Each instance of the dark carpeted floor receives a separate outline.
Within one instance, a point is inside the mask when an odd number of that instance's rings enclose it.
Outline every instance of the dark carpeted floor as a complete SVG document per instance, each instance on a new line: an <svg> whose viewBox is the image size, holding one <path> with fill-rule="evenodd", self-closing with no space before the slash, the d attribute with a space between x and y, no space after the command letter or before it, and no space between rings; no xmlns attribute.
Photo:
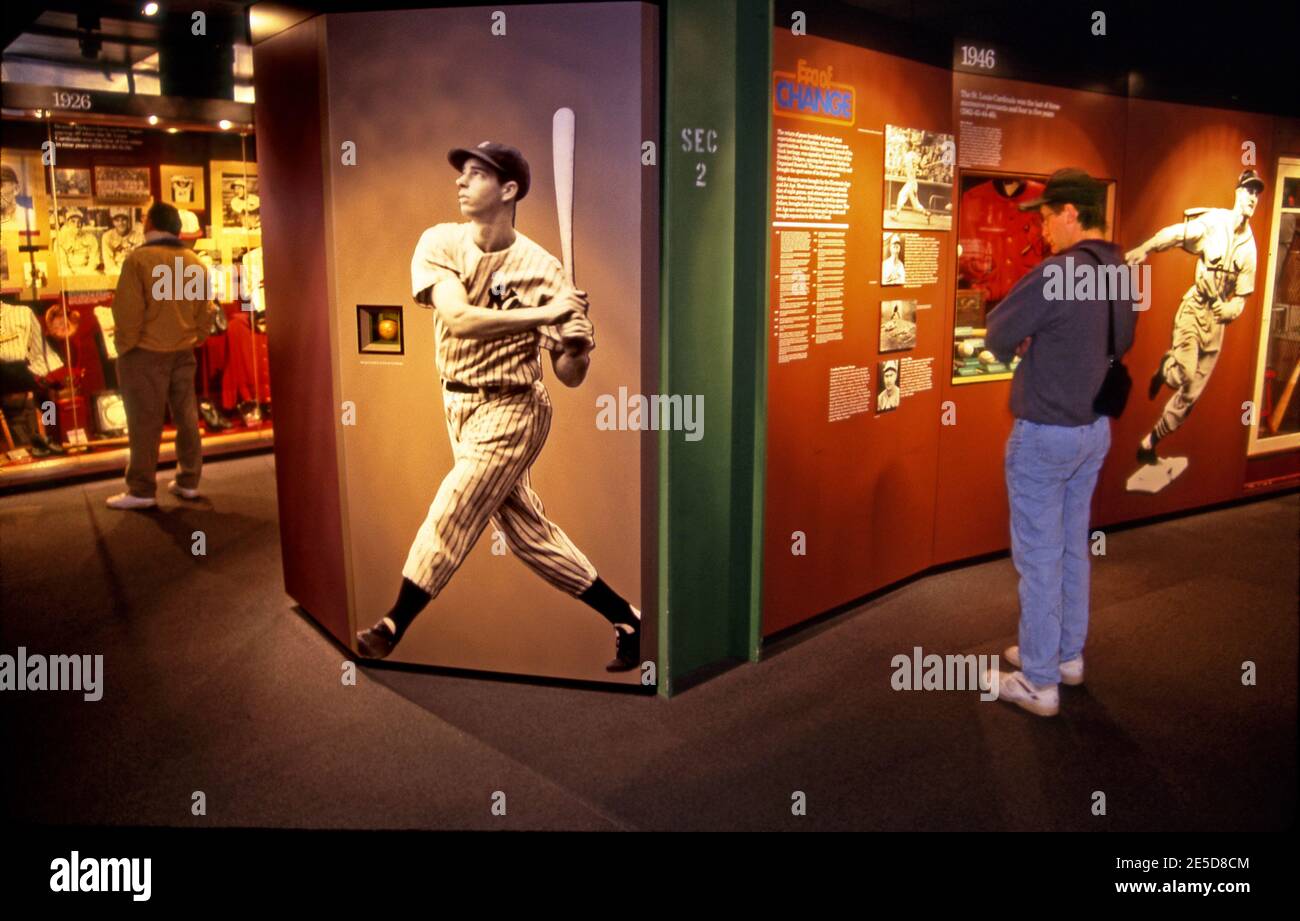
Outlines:
<svg viewBox="0 0 1300 921"><path fill-rule="evenodd" d="M394 669L362 670L355 687L341 684L342 650L295 610L281 585L272 457L263 455L210 463L204 473L209 502L186 506L168 496L157 514L111 512L102 503L119 484L105 481L0 497L1 652L103 653L106 693L94 704L73 693L4 693L0 705L10 780L3 791L9 820L50 823L388 828L667 829L1258 830L1288 827L1295 813L1299 497L1295 494L1109 534L1107 554L1094 568L1094 608L1086 687L1062 689L1062 716L1044 721L969 693L893 691L891 659L916 647L935 654L996 653L1015 638L1015 574L1005 558L927 576L782 640L756 665L741 665L669 701L620 692ZM794 792L807 794L807 816L790 814ZM190 813L195 790L206 794L207 816ZM495 791L505 792L507 816L490 813ZM190 553L198 529L206 533L207 556ZM1242 686L1246 661L1256 663L1257 685ZM1105 794L1105 816L1092 814L1097 792Z"/></svg>

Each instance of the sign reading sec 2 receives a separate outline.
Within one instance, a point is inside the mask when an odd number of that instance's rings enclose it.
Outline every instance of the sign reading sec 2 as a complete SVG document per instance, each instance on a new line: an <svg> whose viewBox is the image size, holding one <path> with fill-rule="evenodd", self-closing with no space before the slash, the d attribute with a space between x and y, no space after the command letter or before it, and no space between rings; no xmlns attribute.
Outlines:
<svg viewBox="0 0 1300 921"><path fill-rule="evenodd" d="M683 128L681 132L682 150L687 153L708 154L716 154L718 147L718 133L715 129L707 128ZM707 173L707 166L702 160L697 162L695 186L700 187L706 186L705 178Z"/></svg>

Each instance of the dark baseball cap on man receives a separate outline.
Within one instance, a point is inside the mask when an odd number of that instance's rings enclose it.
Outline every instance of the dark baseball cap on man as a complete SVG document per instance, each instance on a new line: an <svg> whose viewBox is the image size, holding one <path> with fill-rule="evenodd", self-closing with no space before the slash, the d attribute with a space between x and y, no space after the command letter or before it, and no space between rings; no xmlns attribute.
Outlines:
<svg viewBox="0 0 1300 921"><path fill-rule="evenodd" d="M485 141L472 148L456 148L448 152L449 163L458 171L462 170L467 159L476 158L488 164L496 170L502 181L516 181L519 190L515 201L523 200L530 188L530 169L528 163L520 151L515 148L495 142Z"/></svg>
<svg viewBox="0 0 1300 921"><path fill-rule="evenodd" d="M1263 192L1265 187L1265 183L1256 170L1248 168L1241 173L1237 183L1237 187L1254 187L1257 192Z"/></svg>
<svg viewBox="0 0 1300 921"><path fill-rule="evenodd" d="M1054 205L1073 204L1077 206L1098 205L1104 203L1106 195L1105 185L1084 171L1073 168L1065 168L1056 171L1048 180L1041 196L1018 205L1021 211L1035 210L1045 204Z"/></svg>

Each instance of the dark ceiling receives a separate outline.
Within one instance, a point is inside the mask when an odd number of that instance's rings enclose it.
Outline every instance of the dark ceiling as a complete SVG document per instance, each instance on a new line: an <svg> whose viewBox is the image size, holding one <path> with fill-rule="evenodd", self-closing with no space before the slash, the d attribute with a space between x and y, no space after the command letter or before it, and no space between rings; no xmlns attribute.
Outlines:
<svg viewBox="0 0 1300 921"><path fill-rule="evenodd" d="M807 14L809 32L925 59L944 66L951 63L954 38L982 40L1003 48L1016 77L1199 104L1300 115L1300 3L1245 0L1203 8L1200 4L1147 0L1110 4L1072 0L835 0L775 0L775 23L786 24L795 9ZM246 12L252 1L206 0L160 4L163 12L152 18L141 15L142 0L104 0L100 2L5 0L2 41L8 55L85 62L78 39L77 13L90 13L121 24L105 25L99 60L124 65L151 56L170 28L187 27L190 10L206 11L211 33L246 42ZM324 11L431 6L477 5L471 0L327 1L297 4ZM1099 8L1106 14L1106 36L1092 35L1093 12Z"/></svg>

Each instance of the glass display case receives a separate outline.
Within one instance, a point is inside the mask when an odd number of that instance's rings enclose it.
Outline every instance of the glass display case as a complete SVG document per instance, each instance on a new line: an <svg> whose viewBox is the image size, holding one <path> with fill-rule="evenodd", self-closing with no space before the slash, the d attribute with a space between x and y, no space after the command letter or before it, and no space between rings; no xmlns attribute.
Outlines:
<svg viewBox="0 0 1300 921"><path fill-rule="evenodd" d="M220 125L160 125L155 117L85 121L36 109L28 118L5 118L0 171L0 399L4 411L0 440L0 487L56 479L70 474L121 469L127 457L127 429L117 382L112 303L123 260L144 241L145 215L155 200L173 204L181 213L183 239L209 268L209 291L226 318L197 349L197 384L205 455L271 444L271 395L262 276L260 210L254 136L224 120ZM171 460L174 434L169 420L160 457Z"/></svg>

